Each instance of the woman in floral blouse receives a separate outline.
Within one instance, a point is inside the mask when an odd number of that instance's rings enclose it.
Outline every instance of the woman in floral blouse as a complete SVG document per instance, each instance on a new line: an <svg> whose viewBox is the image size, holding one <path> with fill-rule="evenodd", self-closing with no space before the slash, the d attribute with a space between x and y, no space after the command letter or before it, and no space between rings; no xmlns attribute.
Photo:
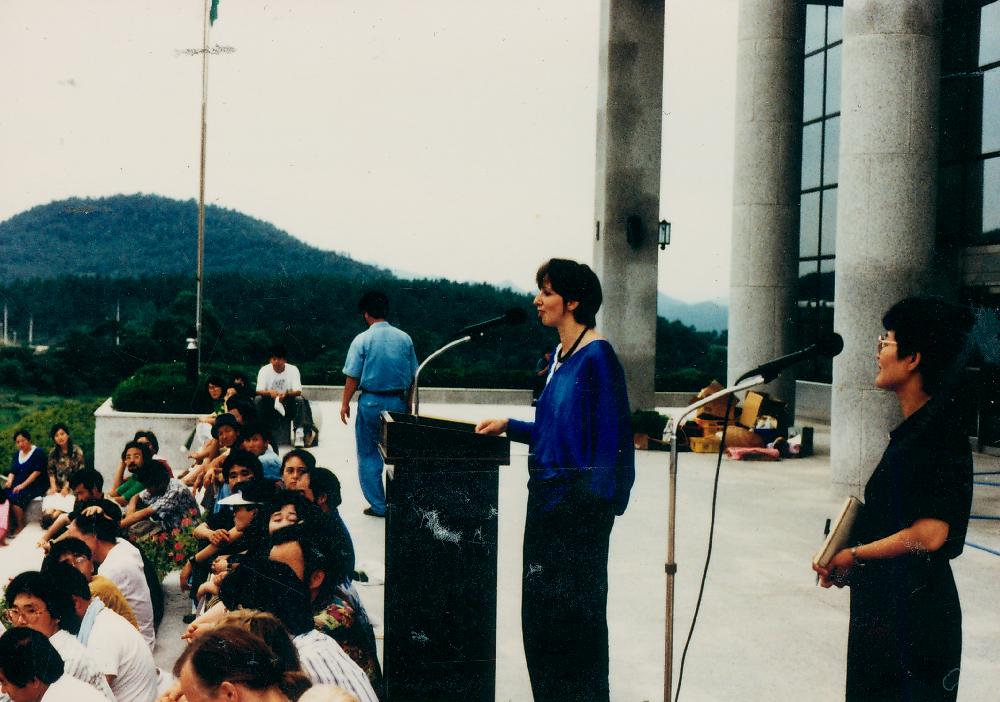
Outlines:
<svg viewBox="0 0 1000 702"><path fill-rule="evenodd" d="M47 465L49 488L43 504L43 526L47 523L51 524L60 514L71 512L74 501L68 478L75 472L85 467L85 457L81 448L73 442L67 426L62 423L56 423L49 432L54 445L48 454Z"/></svg>

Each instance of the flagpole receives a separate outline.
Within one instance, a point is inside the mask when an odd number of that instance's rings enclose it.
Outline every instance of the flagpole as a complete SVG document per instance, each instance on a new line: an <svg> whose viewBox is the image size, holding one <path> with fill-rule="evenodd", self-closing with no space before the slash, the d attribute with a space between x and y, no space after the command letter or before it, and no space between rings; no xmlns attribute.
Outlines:
<svg viewBox="0 0 1000 702"><path fill-rule="evenodd" d="M201 134L200 141L200 171L198 221L198 238L196 292L196 332L197 354L197 372L200 377L201 371L202 322L204 262L205 191L206 167L207 105L208 81L208 50L211 0L204 0L203 28L202 69Z"/></svg>

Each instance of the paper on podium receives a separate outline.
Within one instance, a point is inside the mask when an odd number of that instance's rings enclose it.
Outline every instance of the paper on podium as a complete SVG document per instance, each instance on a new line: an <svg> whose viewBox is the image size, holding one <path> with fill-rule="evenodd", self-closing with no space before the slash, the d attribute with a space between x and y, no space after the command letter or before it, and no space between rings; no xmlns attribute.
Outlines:
<svg viewBox="0 0 1000 702"><path fill-rule="evenodd" d="M813 557L813 564L826 569L828 564L837 553L848 545L856 519L863 505L856 497L848 497L844 502L840 511L833 523L829 533L826 537L823 544Z"/></svg>

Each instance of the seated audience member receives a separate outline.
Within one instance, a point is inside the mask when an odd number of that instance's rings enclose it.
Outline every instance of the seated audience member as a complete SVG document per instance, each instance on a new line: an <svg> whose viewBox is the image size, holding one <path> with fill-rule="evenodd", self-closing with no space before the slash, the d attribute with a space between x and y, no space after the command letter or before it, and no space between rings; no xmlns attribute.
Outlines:
<svg viewBox="0 0 1000 702"><path fill-rule="evenodd" d="M166 458L159 454L159 447L158 440L154 432L150 430L140 430L135 432L134 436L134 440L140 443L144 443L148 445L153 459L165 466L170 477L174 477L172 468Z"/></svg>
<svg viewBox="0 0 1000 702"><path fill-rule="evenodd" d="M274 344L268 351L269 363L261 367L257 375L255 407L258 420L263 423L270 433L270 441L276 449L281 443L278 431L284 417L291 417L295 446L304 446L306 430L314 431L309 405L302 396L301 376L297 367L287 362L287 349L281 344Z"/></svg>
<svg viewBox="0 0 1000 702"><path fill-rule="evenodd" d="M48 455L47 465L49 488L42 504L43 516L43 527L48 527L61 515L72 511L74 501L69 480L72 474L86 467L82 449L73 442L66 425L62 423L56 423L49 432L54 445Z"/></svg>
<svg viewBox="0 0 1000 702"><path fill-rule="evenodd" d="M265 480L275 483L281 480L281 460L269 443L267 430L260 423L249 423L244 425L241 434L241 448L255 455L260 462L263 470L263 476Z"/></svg>
<svg viewBox="0 0 1000 702"><path fill-rule="evenodd" d="M205 382L205 390L210 404L210 408L208 413L198 418L195 428L187 444L189 449L198 449L211 439L211 427L214 423L216 417L226 411L226 403L224 381L217 376L210 376Z"/></svg>
<svg viewBox="0 0 1000 702"><path fill-rule="evenodd" d="M17 449L13 452L5 484L6 499L9 503L9 511L14 523L13 528L6 524L0 524L0 528L8 529L10 538L16 537L25 526L25 510L34 498L45 494L47 481L43 479L47 464L45 453L40 449L32 444L29 432L24 429L18 429L12 436ZM0 537L0 546L5 544L4 537Z"/></svg>
<svg viewBox="0 0 1000 702"><path fill-rule="evenodd" d="M374 689L380 689L382 676L377 656L374 632L360 600L349 596L342 587L345 580L338 554L332 550L329 536L332 528L327 517L323 515L318 519L312 519L272 532L270 560L287 565L308 588L310 607L313 614L314 628L334 639L368 676Z"/></svg>
<svg viewBox="0 0 1000 702"><path fill-rule="evenodd" d="M287 665L260 637L242 628L230 625L216 628L197 637L184 651L175 663L174 674L178 677L182 691L190 702L198 700L227 700L253 702L283 702L298 698L309 683L301 671L288 670Z"/></svg>
<svg viewBox="0 0 1000 702"><path fill-rule="evenodd" d="M153 462L153 455L150 444L133 440L126 444L121 455L121 461L116 471L109 497L119 504L125 506L136 495L145 488L135 475L138 469Z"/></svg>
<svg viewBox="0 0 1000 702"><path fill-rule="evenodd" d="M98 566L100 574L111 580L125 597L134 614L139 625L139 629L151 651L155 643L154 588L158 599L162 602L162 593L154 575L151 579L147 577L147 570L141 554L133 544L117 536L121 514L116 505L107 499L78 505L71 517L71 522L67 529L67 535L81 540L90 548L94 564ZM100 507L96 512L89 507Z"/></svg>
<svg viewBox="0 0 1000 702"><path fill-rule="evenodd" d="M66 672L66 665L57 650L46 636L29 627L15 627L5 632L0 638L0 688L11 701L23 702L104 702L107 698L91 686L78 680Z"/></svg>
<svg viewBox="0 0 1000 702"><path fill-rule="evenodd" d="M170 478L166 468L161 464L155 461L138 469L135 476L147 489L132 497L120 525L121 529L127 529L130 536L134 538L159 531L170 531L181 526L182 521L186 518L195 518L199 513L198 506L190 490L178 479Z"/></svg>
<svg viewBox="0 0 1000 702"><path fill-rule="evenodd" d="M235 416L229 413L225 413L218 416L212 427L213 441L206 446L207 454L202 461L191 468L183 478L185 484L198 488L213 485L216 473L221 470L221 465L229 451L239 443L241 427Z"/></svg>
<svg viewBox="0 0 1000 702"><path fill-rule="evenodd" d="M55 580L36 571L25 571L14 577L8 585L5 592L8 618L13 624L30 628L44 635L58 652L65 665L65 673L89 685L113 702L114 696L94 657L75 636L81 623L70 595L57 584Z"/></svg>
<svg viewBox="0 0 1000 702"><path fill-rule="evenodd" d="M74 498L74 504L104 498L103 489L104 478L99 472L93 469L84 468L73 473L68 480L71 492ZM43 533L36 546L48 552L50 542L54 537L61 533L69 523L69 513L59 514L55 520Z"/></svg>
<svg viewBox="0 0 1000 702"><path fill-rule="evenodd" d="M157 668L152 655L140 633L119 615L104 606L100 599L92 598L85 576L70 565L57 563L44 573L72 598L75 611L81 622L77 638L93 655L99 671L106 677L117 702L150 702L155 698L157 690Z"/></svg>
<svg viewBox="0 0 1000 702"><path fill-rule="evenodd" d="M139 627L131 608L126 599L117 586L106 577L95 574L91 550L82 540L74 538L66 537L53 543L49 552L42 562L41 572L47 573L57 564L66 564L71 566L83 575L88 583L91 595L101 601L105 607L118 614L138 631Z"/></svg>
<svg viewBox="0 0 1000 702"><path fill-rule="evenodd" d="M259 481L264 480L263 467L257 456L246 450L234 447L227 455L220 468L219 474L223 481L217 492L217 502L213 512L221 511L218 501L232 494L236 484L252 480Z"/></svg>
<svg viewBox="0 0 1000 702"><path fill-rule="evenodd" d="M227 411L235 417L241 426L250 423L256 422L257 418L255 406L252 401L242 397L235 397L227 401Z"/></svg>

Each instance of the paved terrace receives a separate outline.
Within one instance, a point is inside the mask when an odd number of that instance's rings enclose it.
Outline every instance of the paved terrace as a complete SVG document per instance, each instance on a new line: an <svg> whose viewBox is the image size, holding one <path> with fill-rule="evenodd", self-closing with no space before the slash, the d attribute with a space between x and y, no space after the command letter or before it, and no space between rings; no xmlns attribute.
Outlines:
<svg viewBox="0 0 1000 702"><path fill-rule="evenodd" d="M703 605L683 676L682 699L703 701L758 700L762 701L811 700L821 702L842 700L849 592L817 588L808 563L820 540L823 522L841 503L828 487L828 430L819 427L815 457L772 463L723 462L713 554ZM637 451L637 478L628 512L618 520L612 534L609 607L612 700L627 702L662 700L667 479L668 453ZM967 540L994 552L969 547L954 565L965 614L963 668L960 701L995 699L1000 647L1000 608L996 605L1000 568L1000 521L973 520ZM513 444L512 464L501 471L500 497L497 662L497 700L520 702L531 699L519 632L520 549L526 498L526 447ZM696 597L706 549L715 456L686 453L679 458L675 680ZM339 424L337 403L319 402L324 419L321 447L316 448L319 464L333 469L342 480L344 503L340 510L354 538L359 563L384 561L383 521L362 515L364 504L357 481L352 428ZM156 658L160 666L169 669L180 650L181 615L186 607L173 574L166 583L171 603L159 636ZM41 554L33 548L40 528L32 524L13 545L0 551L0 579L39 565ZM531 417L531 408L516 406L425 404L423 414L471 421L488 416ZM1000 475L978 475L973 513L1000 516L1000 484ZM383 587L358 585L364 600L376 620L381 622ZM1000 471L1000 459L977 455L977 471Z"/></svg>

